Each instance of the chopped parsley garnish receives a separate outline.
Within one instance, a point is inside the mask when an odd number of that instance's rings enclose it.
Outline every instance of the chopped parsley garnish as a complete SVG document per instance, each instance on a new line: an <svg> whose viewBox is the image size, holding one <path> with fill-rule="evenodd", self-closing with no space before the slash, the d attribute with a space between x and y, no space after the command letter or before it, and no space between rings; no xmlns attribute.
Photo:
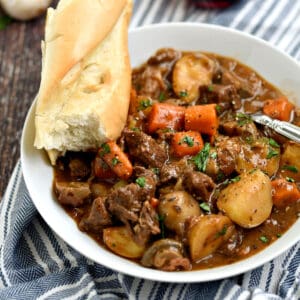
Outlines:
<svg viewBox="0 0 300 300"><path fill-rule="evenodd" d="M290 171L294 173L298 173L298 168L294 166L290 165L284 165L282 168L282 169Z"/></svg>
<svg viewBox="0 0 300 300"><path fill-rule="evenodd" d="M120 163L120 160L116 157L115 156L112 160L112 165L115 166L119 163Z"/></svg>
<svg viewBox="0 0 300 300"><path fill-rule="evenodd" d="M210 213L210 209L209 205L205 202L201 202L203 203L199 204L200 208L205 211Z"/></svg>
<svg viewBox="0 0 300 300"><path fill-rule="evenodd" d="M216 159L217 157L217 152L212 152L210 155L210 156L212 159Z"/></svg>
<svg viewBox="0 0 300 300"><path fill-rule="evenodd" d="M225 225L218 233L217 231L216 237L224 236L226 234L227 230L227 226Z"/></svg>
<svg viewBox="0 0 300 300"><path fill-rule="evenodd" d="M225 176L220 170L217 175L216 181L217 180L219 182L223 180L224 180Z"/></svg>
<svg viewBox="0 0 300 300"><path fill-rule="evenodd" d="M158 100L161 102L165 100L166 98L166 96L164 92L160 92Z"/></svg>
<svg viewBox="0 0 300 300"><path fill-rule="evenodd" d="M182 98L189 96L188 95L187 91L180 91L179 96Z"/></svg>
<svg viewBox="0 0 300 300"><path fill-rule="evenodd" d="M206 142L203 148L197 155L192 158L192 160L196 166L199 171L204 172L205 172L209 156L210 146L210 144Z"/></svg>
<svg viewBox="0 0 300 300"><path fill-rule="evenodd" d="M286 179L287 181L292 183L296 181L294 179L290 177L286 177Z"/></svg>
<svg viewBox="0 0 300 300"><path fill-rule="evenodd" d="M158 168L152 168L153 173L157 175L161 174L160 173L160 169Z"/></svg>
<svg viewBox="0 0 300 300"><path fill-rule="evenodd" d="M253 142L253 136L246 136L245 139L248 144L252 144Z"/></svg>
<svg viewBox="0 0 300 300"><path fill-rule="evenodd" d="M132 127L131 130L136 132L140 132L140 128L136 127Z"/></svg>
<svg viewBox="0 0 300 300"><path fill-rule="evenodd" d="M237 113L236 115L236 119L238 123L239 126L242 126L251 122L252 121L250 116L246 114L241 113Z"/></svg>
<svg viewBox="0 0 300 300"><path fill-rule="evenodd" d="M207 88L207 89L209 92L213 92L214 88L212 85L209 85Z"/></svg>
<svg viewBox="0 0 300 300"><path fill-rule="evenodd" d="M108 144L106 143L105 143L101 145L100 148L99 155L102 157L106 154L110 153L110 148Z"/></svg>
<svg viewBox="0 0 300 300"><path fill-rule="evenodd" d="M278 239L279 238L282 236L282 235L283 234L279 233L276 235Z"/></svg>
<svg viewBox="0 0 300 300"><path fill-rule="evenodd" d="M236 176L235 178L230 179L230 182L234 182L232 183L240 181L241 177L240 179L240 176Z"/></svg>
<svg viewBox="0 0 300 300"><path fill-rule="evenodd" d="M276 148L280 148L280 146L274 139L270 138L269 139L269 145Z"/></svg>
<svg viewBox="0 0 300 300"><path fill-rule="evenodd" d="M217 113L220 113L222 109L220 105L216 105L215 110L216 108Z"/></svg>
<svg viewBox="0 0 300 300"><path fill-rule="evenodd" d="M266 158L268 159L272 159L271 158L278 155L279 153L279 151L275 150L274 150L270 148Z"/></svg>
<svg viewBox="0 0 300 300"><path fill-rule="evenodd" d="M139 104L138 110L143 110L153 105L152 104L152 103L150 99L144 99L140 101Z"/></svg>
<svg viewBox="0 0 300 300"><path fill-rule="evenodd" d="M189 147L193 147L194 145L194 141L192 137L188 136L184 136L179 143L180 145L184 143L188 145Z"/></svg>
<svg viewBox="0 0 300 300"><path fill-rule="evenodd" d="M261 236L259 237L260 241L262 241L264 243L268 243L269 241L269 239L265 236Z"/></svg>
<svg viewBox="0 0 300 300"><path fill-rule="evenodd" d="M12 20L13 19L8 16L1 16L0 19L0 30L2 30L6 28L12 21Z"/></svg>
<svg viewBox="0 0 300 300"><path fill-rule="evenodd" d="M139 186L143 188L144 186L145 188L146 181L145 177L138 177L135 181Z"/></svg>

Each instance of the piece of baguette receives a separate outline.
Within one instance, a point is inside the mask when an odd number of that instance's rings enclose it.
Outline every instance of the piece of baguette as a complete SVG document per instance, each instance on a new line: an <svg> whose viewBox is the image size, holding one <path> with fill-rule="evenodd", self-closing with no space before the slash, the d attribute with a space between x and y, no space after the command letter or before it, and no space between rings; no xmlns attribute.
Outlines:
<svg viewBox="0 0 300 300"><path fill-rule="evenodd" d="M58 155L62 155L67 151L84 151L97 148L106 140L114 140L119 137L126 121L128 111L131 80L131 73L128 50L128 25L132 8L132 0L61 0L56 10L48 9L45 34L45 40L42 44L42 71L40 88L38 93L35 117L35 126L36 132L34 146L39 149L46 149L52 164L54 164Z"/></svg>

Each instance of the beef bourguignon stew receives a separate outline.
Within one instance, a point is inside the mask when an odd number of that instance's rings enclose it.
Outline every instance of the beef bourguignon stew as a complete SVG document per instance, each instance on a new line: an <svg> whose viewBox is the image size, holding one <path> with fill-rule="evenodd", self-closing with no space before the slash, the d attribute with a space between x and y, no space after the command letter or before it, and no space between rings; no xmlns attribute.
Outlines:
<svg viewBox="0 0 300 300"><path fill-rule="evenodd" d="M99 148L86 153L69 152L57 160L53 187L58 201L78 224L79 229L93 237L102 246L116 254L134 261L146 267L167 271L194 270L229 264L255 254L279 238L298 219L300 192L300 145L286 139L269 129L254 123L249 115L260 111L270 117L300 125L300 109L296 107L278 90L258 75L255 71L233 59L209 53L183 52L172 49L161 49L142 66L133 70L130 108L126 127L118 141L108 141Z"/></svg>

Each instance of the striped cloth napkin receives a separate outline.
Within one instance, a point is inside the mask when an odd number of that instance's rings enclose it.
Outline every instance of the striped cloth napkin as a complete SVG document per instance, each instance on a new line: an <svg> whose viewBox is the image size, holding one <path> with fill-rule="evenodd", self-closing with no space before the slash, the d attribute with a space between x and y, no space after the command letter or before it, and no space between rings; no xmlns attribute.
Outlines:
<svg viewBox="0 0 300 300"><path fill-rule="evenodd" d="M87 259L70 247L50 229L39 215L30 198L23 180L20 161L16 166L4 197L0 204L0 299L147 299L277 299L300 299L300 242L284 254L261 267L239 276L223 280L196 284L172 284L149 281L120 274L106 268ZM300 0L257 0L241 1L225 10L221 11L209 11L197 9L189 1L179 0L136 0L134 10L131 27L160 22L185 21L212 23L232 27L255 35L268 41L300 61Z"/></svg>

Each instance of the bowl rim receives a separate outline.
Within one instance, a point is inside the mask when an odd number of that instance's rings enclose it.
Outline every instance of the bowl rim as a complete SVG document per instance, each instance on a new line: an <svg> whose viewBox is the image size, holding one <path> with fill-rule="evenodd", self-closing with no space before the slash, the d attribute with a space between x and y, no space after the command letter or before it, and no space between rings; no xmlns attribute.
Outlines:
<svg viewBox="0 0 300 300"><path fill-rule="evenodd" d="M31 174L29 168L22 169L26 186L34 204L46 223L58 236L75 250L91 260L117 272L136 277L155 281L175 283L191 283L212 281L223 279L244 273L252 270L270 261L284 252L297 243L300 237L296 240L289 237L298 232L296 227L300 225L299 218L282 237L261 251L256 254L232 264L208 269L180 272L166 272L158 270L146 268L131 262L128 259L120 257L106 250L97 244L100 252L104 253L107 259L100 262L96 260L90 255L84 252L83 248L78 249L73 241L71 237L64 236L63 232L60 231L58 227L51 223L48 211L44 209L38 200L30 179ZM148 25L136 28L131 28L128 35L155 29L159 29L184 27L188 29L192 27L201 29L216 30L226 32L230 32L235 35L250 39L256 43L260 43L267 47L272 51L276 51L287 58L294 64L298 66L300 72L300 63L285 53L265 41L246 33L234 29L212 24L203 24L187 22L176 22L172 23L163 23ZM29 125L34 122L34 113L36 102L35 98L29 110L25 120L21 138L21 166L28 166L26 147ZM280 242L281 247L273 247ZM88 235L82 233L88 238L92 240ZM77 228L79 234L79 229Z"/></svg>

